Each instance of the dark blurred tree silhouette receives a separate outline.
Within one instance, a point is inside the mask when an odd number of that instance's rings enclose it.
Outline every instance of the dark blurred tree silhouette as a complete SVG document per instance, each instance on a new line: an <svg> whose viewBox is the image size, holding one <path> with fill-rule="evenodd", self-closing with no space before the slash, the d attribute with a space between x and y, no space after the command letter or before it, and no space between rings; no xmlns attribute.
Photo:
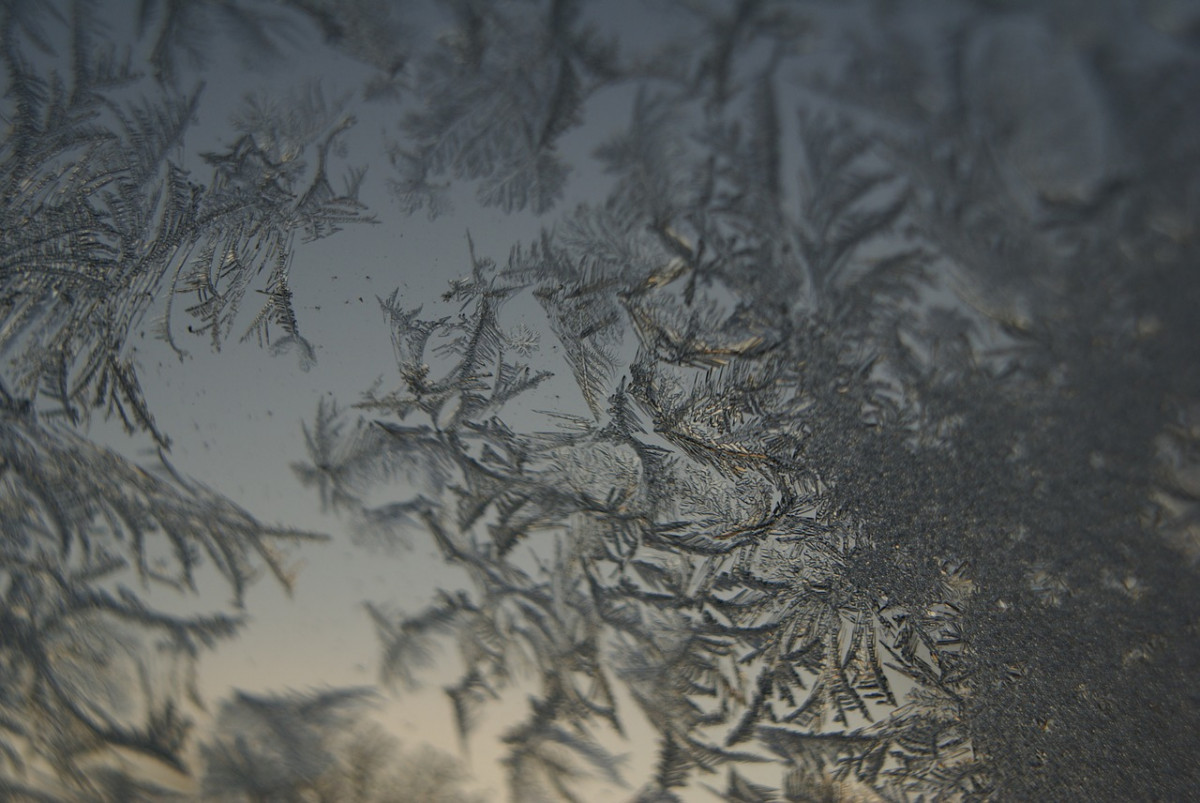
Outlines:
<svg viewBox="0 0 1200 803"><path fill-rule="evenodd" d="M427 746L413 752L402 750L399 741L364 717L372 695L365 689L335 689L324 691L258 696L240 692L222 704L213 734L200 748L204 766L202 793L205 799L225 801L343 803L474 803L481 800L461 789L467 777L458 761Z"/></svg>

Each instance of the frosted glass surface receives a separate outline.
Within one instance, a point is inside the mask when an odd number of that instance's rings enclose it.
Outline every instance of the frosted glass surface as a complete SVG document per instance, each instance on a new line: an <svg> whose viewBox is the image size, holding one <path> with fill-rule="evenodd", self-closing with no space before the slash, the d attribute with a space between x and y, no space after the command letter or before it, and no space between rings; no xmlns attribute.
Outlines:
<svg viewBox="0 0 1200 803"><path fill-rule="evenodd" d="M1183 0L900 2L657 0L173 0L15 2L0 11L0 799L20 801L750 801L1188 800L1200 789L1200 584L1200 105L1200 6Z"/></svg>

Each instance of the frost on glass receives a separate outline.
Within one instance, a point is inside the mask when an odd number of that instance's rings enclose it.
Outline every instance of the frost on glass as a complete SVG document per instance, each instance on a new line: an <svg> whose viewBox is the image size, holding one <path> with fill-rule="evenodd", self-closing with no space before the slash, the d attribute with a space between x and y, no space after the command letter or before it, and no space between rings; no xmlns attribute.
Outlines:
<svg viewBox="0 0 1200 803"><path fill-rule="evenodd" d="M396 388L375 388L360 402L377 432L346 448L377 450L380 472L421 457L437 466L418 493L358 512L363 521L401 519L428 533L473 586L406 617L371 608L384 647L383 678L405 685L428 663L435 639L456 641L464 671L449 693L465 740L479 713L524 671L536 677L527 720L505 736L513 800L570 798L580 775L619 777L612 739L634 719L658 733L661 763L654 779L631 779L640 800L680 800L713 772L724 774L727 799L964 799L1065 794L1108 798L1187 787L1188 670L1195 665L1194 532L1184 511L1195 377L1191 230L1162 228L1195 193L1192 153L1149 125L1136 87L1158 84L1165 66L1139 74L1070 39L1065 17L943 9L936 36L912 33L919 15L879 8L871 30L846 30L841 62L807 74L796 65L813 27L837 23L822 7L752 2L687 8L706 37L614 70L638 84L627 127L594 152L614 182L608 197L560 216L552 230L500 263L472 254L469 278L452 284L444 318L382 302L400 358ZM538 381L507 344L501 305L526 292L539 302L587 410L553 412L539 428L509 426L508 401ZM481 178L476 143L447 166L443 152L410 153L405 169ZM446 40L472 49L459 63L478 64L507 32L501 24L480 33L466 22ZM476 111L469 94L453 100L463 121ZM542 55L527 70L552 70L558 56ZM1181 111L1172 125L1196 127Z"/></svg>
<svg viewBox="0 0 1200 803"><path fill-rule="evenodd" d="M388 184L401 209L410 213L424 208L431 219L449 210L446 178L476 181L478 202L511 212L528 208L537 213L547 212L560 196L570 170L557 152L557 139L580 122L580 112L587 95L615 76L613 44L600 39L589 26L579 24L580 4L569 1L552 4L463 2L444 4L452 16L452 27L440 37L435 48L417 58L410 84L420 102L403 116L400 126L405 138L390 145L389 156L395 171Z"/></svg>
<svg viewBox="0 0 1200 803"><path fill-rule="evenodd" d="M140 669L156 643L182 663L238 626L233 616L169 617L106 578L121 571L186 589L201 559L240 591L259 566L291 579L276 544L309 535L265 526L218 494L167 469L155 475L86 440L79 427L101 409L165 447L125 347L133 325L157 302L161 335L181 354L184 329L219 348L234 333L313 362L288 285L292 246L371 219L357 195L374 174L354 170L337 190L327 166L360 101L395 104L379 176L396 204L375 214L438 218L464 182L481 206L546 215L543 235L494 257L466 239L462 269L439 300L383 290L376 299L396 360L372 387L321 403L298 436L308 456L289 467L360 542L390 548L425 537L466 582L439 590L420 611L369 600L383 684L403 691L440 676L464 747L491 711L519 698L525 715L500 740L512 800L583 800L605 783L635 801L742 800L1185 799L1197 785L1198 554L1199 446L1196 118L1195 17L1182 3L1109 4L1083 20L1072 3L855 4L769 2L645 3L653 39L581 1L423 4L429 37L361 21L382 3L347 4L285 3L287 24L315 25L333 49L377 70L360 98L331 99L315 86L246 102L227 151L203 155L213 175L202 185L171 158L197 102L162 49L193 14L243 14L246 35L266 41L273 22L252 2L150 10L154 94L121 95L135 72L87 38L86 2L59 16L17 5L3 12L9 129L3 146L2 497L5 540L2 651L6 788L20 789L28 753L83 795L109 777L78 760L109 744L182 766L187 726L154 672ZM366 703L361 689L231 698L201 748L202 793L246 799L340 799L353 719ZM567 164L565 143L622 98L586 164ZM69 75L41 68L50 24L74 54ZM654 744L658 758L648 778L627 772L622 745ZM585 167L587 203L558 208ZM253 286L261 308L240 331L238 310ZM169 545L165 561L150 560L149 541Z"/></svg>
<svg viewBox="0 0 1200 803"><path fill-rule="evenodd" d="M0 12L7 131L0 152L0 355L0 518L3 609L0 630L0 743L4 796L50 800L24 781L51 769L68 788L97 791L113 778L92 760L112 747L146 756L183 770L194 685L190 667L199 651L235 634L243 617L238 610L178 616L152 601L166 591L196 592L199 579L214 574L227 584L238 609L247 585L265 569L290 587L293 568L281 547L321 535L266 525L218 493L177 473L164 456L155 467L137 465L80 434L94 412L118 419L129 433L147 433L161 450L170 447L145 399L130 338L157 300L162 311L154 329L183 357L176 338L183 328L218 348L231 332L236 311L256 285L267 299L245 333L311 360L311 349L298 330L287 284L289 258L295 237L317 238L365 216L350 190L334 192L324 172L324 155L349 118L314 126L281 150L269 112L246 118L243 136L226 152L205 154L212 180L199 184L176 160L201 90L180 91L146 80L128 57L102 38L104 29L92 4L13 4ZM317 152L316 169L305 173L299 150L309 146Z"/></svg>

